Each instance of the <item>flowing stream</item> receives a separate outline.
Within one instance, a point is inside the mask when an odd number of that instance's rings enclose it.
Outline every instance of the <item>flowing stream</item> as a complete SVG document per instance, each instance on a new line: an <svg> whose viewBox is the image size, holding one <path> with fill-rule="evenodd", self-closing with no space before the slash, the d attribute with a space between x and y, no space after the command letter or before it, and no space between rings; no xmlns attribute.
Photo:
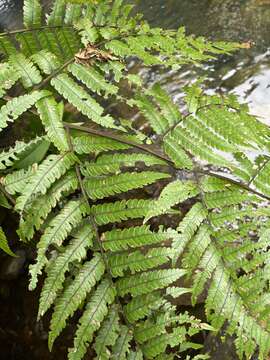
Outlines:
<svg viewBox="0 0 270 360"><path fill-rule="evenodd" d="M137 9L144 14L147 19L152 25L169 28L176 28L184 25L188 34L202 35L209 39L245 42L250 41L253 45L251 49L238 51L232 56L219 57L217 61L212 61L204 65L203 69L197 69L186 67L179 71L162 73L155 71L150 71L147 75L151 82L159 80L176 99L181 98L183 85L192 82L199 76L205 77L209 92L232 92L238 95L241 100L249 103L251 113L258 116L263 121L270 125L270 0L178 0L153 0L149 1L137 0Z"/></svg>

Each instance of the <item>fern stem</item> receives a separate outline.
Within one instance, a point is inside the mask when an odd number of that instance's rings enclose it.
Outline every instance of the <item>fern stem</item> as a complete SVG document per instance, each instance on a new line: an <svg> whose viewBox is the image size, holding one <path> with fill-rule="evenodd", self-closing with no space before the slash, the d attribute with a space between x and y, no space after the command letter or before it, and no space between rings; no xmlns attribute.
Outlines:
<svg viewBox="0 0 270 360"><path fill-rule="evenodd" d="M74 57L73 57L67 61L62 65L54 71L41 82L34 87L33 90L39 90L49 82L50 80L56 76L69 65L74 61Z"/></svg>
<svg viewBox="0 0 270 360"><path fill-rule="evenodd" d="M16 205L16 201L6 190L2 184L0 184L0 192L2 192L2 193L10 202L14 207Z"/></svg>
<svg viewBox="0 0 270 360"><path fill-rule="evenodd" d="M95 135L102 137L111 139L133 147L136 148L153 155L165 161L170 165L173 165L173 161L170 160L166 155L159 151L152 148L148 145L141 144L124 138L120 135L121 136L112 133L110 132L102 131L84 126L73 124L68 123L64 123L64 126L69 128L72 129L77 130Z"/></svg>
<svg viewBox="0 0 270 360"><path fill-rule="evenodd" d="M90 128L85 126L73 124L63 123L66 128L77 130L84 132L102 137L111 139L131 146L153 155L167 162L169 166L173 167L176 171L180 169L175 168L173 161L169 159L166 155L158 150L156 150L152 147L150 145L140 144L124 138L120 135L115 135L115 134ZM185 169L185 172L195 175L196 174L201 174L214 177L219 179L224 180L231 184L239 186L239 187L264 199L270 201L270 197L250 187L249 184L246 184L240 181L235 180L229 177L216 173L212 171L197 168L192 170Z"/></svg>
<svg viewBox="0 0 270 360"><path fill-rule="evenodd" d="M260 173L266 166L270 160L270 158L267 158L258 168L254 175L251 178L248 183L248 186L250 186Z"/></svg>
<svg viewBox="0 0 270 360"><path fill-rule="evenodd" d="M23 33L34 32L42 30L47 30L45 31L56 29L70 28L70 29L74 27L70 25L59 25L51 26L45 25L40 27L30 28L18 29L4 32L0 33L0 37L8 36L13 35L21 34Z"/></svg>

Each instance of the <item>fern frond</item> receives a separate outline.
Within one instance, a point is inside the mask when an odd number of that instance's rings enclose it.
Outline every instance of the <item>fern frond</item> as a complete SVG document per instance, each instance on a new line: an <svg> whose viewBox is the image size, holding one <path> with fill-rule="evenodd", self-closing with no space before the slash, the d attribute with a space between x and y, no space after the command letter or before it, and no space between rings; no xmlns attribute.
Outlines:
<svg viewBox="0 0 270 360"><path fill-rule="evenodd" d="M71 242L66 247L63 252L58 255L57 258L52 260L52 263L49 263L47 272L47 276L44 283L40 297L38 317L43 316L53 303L57 296L58 292L62 289L65 278L65 274L68 269L70 264L76 260L80 261L86 257L86 253L87 249L92 245L93 233L89 223L80 228L77 232Z"/></svg>
<svg viewBox="0 0 270 360"><path fill-rule="evenodd" d="M123 296L129 293L133 296L137 296L149 293L155 290L162 289L167 286L171 284L186 274L186 271L182 269L170 269L166 270L156 270L146 273L138 274L120 279L117 282L117 290L120 296Z"/></svg>
<svg viewBox="0 0 270 360"><path fill-rule="evenodd" d="M66 8L64 23L68 25L71 25L77 22L82 14L82 6L81 4L71 3L67 3Z"/></svg>
<svg viewBox="0 0 270 360"><path fill-rule="evenodd" d="M10 39L5 36L0 36L0 51L1 55L3 55L7 57L14 55L17 51L13 43Z"/></svg>
<svg viewBox="0 0 270 360"><path fill-rule="evenodd" d="M105 127L110 128L119 129L119 127L115 124L115 120L109 115L103 115L104 110L98 102L92 97L80 86L72 79L66 74L62 74L53 79L52 79L51 83L54 88L83 114L96 123Z"/></svg>
<svg viewBox="0 0 270 360"><path fill-rule="evenodd" d="M174 347L180 344L185 341L186 329L183 327L177 327L170 333L163 334L151 340L150 340L142 346L143 351L145 355L147 358L152 359L159 355L160 354L164 354L165 351L167 346L170 345L170 347Z"/></svg>
<svg viewBox="0 0 270 360"><path fill-rule="evenodd" d="M78 188L78 180L75 172L71 171L65 174L62 178L55 182L45 195L40 196L33 201L24 218L20 223L19 232L21 238L29 240L34 236L35 230L39 230L44 222L51 211L58 203L62 196L74 191ZM9 186L7 189L11 188Z"/></svg>
<svg viewBox="0 0 270 360"><path fill-rule="evenodd" d="M182 116L181 115L178 109L178 108L173 102L165 90L164 90L157 84L155 84L151 89L147 90L146 94L152 96L154 100L158 105L160 108L162 114L166 120L167 121L167 125L165 130L169 130L167 129L172 126L176 123L180 121Z"/></svg>
<svg viewBox="0 0 270 360"><path fill-rule="evenodd" d="M86 178L85 182L84 182L86 190L90 198L95 200L100 199L111 196L117 194L130 191L131 190L141 188L145 186L153 183L159 180L165 179L171 176L167 175L169 174L149 171L147 172L135 173L122 173L118 175L114 175L106 177L94 178Z"/></svg>
<svg viewBox="0 0 270 360"><path fill-rule="evenodd" d="M13 69L20 75L20 79L22 83L25 88L29 88L41 82L42 80L41 74L32 61L28 59L21 53L16 53L18 54L14 54L10 57L9 62Z"/></svg>
<svg viewBox="0 0 270 360"><path fill-rule="evenodd" d="M119 360L123 360L127 358L128 353L130 352L130 348L131 346L130 342L132 339L132 334L130 329L128 328L130 327L124 326L122 325L120 328L120 335L117 340L113 348L113 353Z"/></svg>
<svg viewBox="0 0 270 360"><path fill-rule="evenodd" d="M59 68L60 68L61 63L56 55L46 50L40 50L42 51L35 52L31 57L32 61L36 64L37 64L40 69L44 74L49 75L51 74Z"/></svg>
<svg viewBox="0 0 270 360"><path fill-rule="evenodd" d="M142 319L146 316L150 315L153 310L158 310L161 306L165 304L166 300L161 296L160 292L156 291L143 295L134 297L124 308L126 317L130 323L134 323L140 319Z"/></svg>
<svg viewBox="0 0 270 360"><path fill-rule="evenodd" d="M149 210L153 204L152 200L136 199L117 201L113 203L106 203L92 206L91 211L95 218L96 223L99 225L104 225L110 223L115 223L123 221L130 219L143 218Z"/></svg>
<svg viewBox="0 0 270 360"><path fill-rule="evenodd" d="M68 69L72 74L75 77L87 86L91 91L101 95L103 92L106 98L109 95L116 95L118 91L118 87L105 80L101 73L99 73L96 69L92 67L86 68L86 67L79 64L71 64Z"/></svg>
<svg viewBox="0 0 270 360"><path fill-rule="evenodd" d="M33 91L32 93L20 96L8 101L7 103L0 108L0 130L5 128L7 127L9 122L13 122L20 117L23 113L29 109L39 100L49 95L49 92L45 90L41 91Z"/></svg>
<svg viewBox="0 0 270 360"><path fill-rule="evenodd" d="M75 335L74 344L74 348L70 350L68 356L69 360L78 360L82 359L87 350L88 344L92 341L94 332L100 328L100 324L104 319L108 312L108 306L113 302L116 295L116 292L110 281L105 279L101 283L96 290L91 299L87 305L85 310L80 320L79 321L79 325ZM121 354L119 354L120 358L121 360Z"/></svg>
<svg viewBox="0 0 270 360"><path fill-rule="evenodd" d="M104 272L105 268L101 256L97 255L91 260L87 262L83 265L73 281L64 291L61 295L56 301L55 306L50 325L49 342L49 348L51 349L54 341L65 327L66 321L76 311L80 305L85 299L87 295L94 286L101 278ZM110 283L106 283L106 287L110 288L113 290ZM104 289L104 282L101 288Z"/></svg>
<svg viewBox="0 0 270 360"><path fill-rule="evenodd" d="M47 17L47 24L51 26L56 26L61 25L64 21L65 10L66 2L65 0L54 0L51 12L50 13Z"/></svg>
<svg viewBox="0 0 270 360"><path fill-rule="evenodd" d="M6 190L9 194L13 195L17 193L22 194L28 182L33 176L36 172L36 168L35 167L31 167L26 170L22 169L21 170L15 171L7 175L2 179L1 180L2 184L4 185Z"/></svg>
<svg viewBox="0 0 270 360"><path fill-rule="evenodd" d="M133 227L126 229L121 230L119 229L115 229L104 233L102 238L103 244L104 249L114 251L122 250L126 250L129 248L133 248L160 243L164 241L168 240L169 237L166 231L162 232L162 231L156 233L151 231L149 226L143 225L144 226Z"/></svg>
<svg viewBox="0 0 270 360"><path fill-rule="evenodd" d="M89 136L85 136L81 135L83 136L78 136L73 139L74 151L79 154L86 154L93 153L97 154L104 151L117 150L125 150L129 148L129 146L125 144L118 142L114 140L98 136L93 135Z"/></svg>
<svg viewBox="0 0 270 360"><path fill-rule="evenodd" d="M170 136L166 136L164 140L164 151L174 163L177 168L182 169L192 169L193 167L193 163L192 161L185 151L181 145L181 143L177 141L177 140Z"/></svg>
<svg viewBox="0 0 270 360"><path fill-rule="evenodd" d="M32 145L36 145L37 144L44 139L40 137L36 137L35 139L27 143L21 141L17 141L14 146L10 148L6 151L1 152L0 155L0 170L3 170L11 166L18 160L19 160L21 155L32 148Z"/></svg>
<svg viewBox="0 0 270 360"><path fill-rule="evenodd" d="M11 256L16 256L14 257L18 256L11 250L9 246L8 241L4 232L1 226L0 228L0 249L4 251L7 254Z"/></svg>
<svg viewBox="0 0 270 360"><path fill-rule="evenodd" d="M39 166L35 174L27 184L22 195L17 199L16 208L18 210L23 211L26 206L29 206L32 200L38 193L45 194L50 186L58 179L66 173L73 164L77 161L76 157L72 154L67 152L61 155L49 155Z"/></svg>
<svg viewBox="0 0 270 360"><path fill-rule="evenodd" d="M27 119L41 122L38 132L46 135L28 142L19 142L0 154L1 185L4 194L10 197L21 217L18 233L22 240L30 240L40 231L36 259L30 267L30 290L36 287L39 275L43 273L45 279L41 290L38 319L53 307L50 325L49 349L75 313L80 316L73 346L68 355L69 360L81 360L91 345L91 356L96 359L140 360L144 359L171 360L181 355L188 360L191 353L197 359L207 359L205 355L196 355L202 346L192 337L201 331L216 332L221 330L235 337L239 358L251 358L256 351L260 360L267 358L270 352L269 257L270 212L267 207L270 193L269 128L250 115L246 105L239 104L235 96L206 95L197 83L185 88L184 107L180 108L158 83L145 88L144 78L130 70L128 58L141 59L142 66L159 65L176 69L185 64L196 64L236 50L240 45L208 41L202 37L187 36L182 28L176 31L153 28L139 16L132 16L132 6L121 0L103 0L86 3L81 0L54 0L49 15L43 15L39 0L24 0L24 29L0 35L0 51L6 59L0 67L0 97L11 89L14 98L4 103L0 110L0 129L5 128L28 110ZM178 297L191 295L192 305L203 295L206 315L210 325L201 322L189 313L182 313ZM6 239L0 227L0 247L9 250ZM13 86L20 91L20 82L25 89L24 95L16 96ZM118 113L117 102L125 107ZM144 224L151 219L151 225Z"/></svg>
<svg viewBox="0 0 270 360"><path fill-rule="evenodd" d="M19 79L20 75L15 71L12 68L9 63L3 63L1 64L0 65L0 96L2 97L6 92L6 90L10 89L17 81Z"/></svg>
<svg viewBox="0 0 270 360"><path fill-rule="evenodd" d="M145 253L145 254L139 251L130 252L125 252L118 254L111 254L108 259L111 272L114 277L124 276L124 272L129 269L132 274L136 272L142 271L154 268L162 265L167 263L174 254L174 250L167 248L154 248Z"/></svg>
<svg viewBox="0 0 270 360"><path fill-rule="evenodd" d="M50 245L55 244L61 246L62 243L70 233L74 227L79 226L84 216L88 214L89 210L88 208L88 204L86 204L80 199L78 200L72 200L66 204L64 208L54 217L48 225L40 239L39 243L37 245L37 254L36 263L30 266L31 281L29 287L31 290L35 288L37 283L37 277L41 272L42 268L45 266L48 261L46 255L46 253Z"/></svg>
<svg viewBox="0 0 270 360"><path fill-rule="evenodd" d="M185 249L185 247L195 234L199 227L207 217L208 214L200 203L195 203L197 204L193 205L182 221L180 223L177 229L178 233L175 233L172 244L173 248L177 250L179 257Z"/></svg>
<svg viewBox="0 0 270 360"><path fill-rule="evenodd" d="M41 6L39 0L25 0L24 3L23 12L24 26L27 28L32 28L36 26L40 26L41 24Z"/></svg>
<svg viewBox="0 0 270 360"><path fill-rule="evenodd" d="M85 167L81 169L84 176L95 176L104 175L112 173L119 173L122 167L133 167L139 163L143 163L147 166L160 165L167 165L166 162L159 159L155 157L150 155L140 154L124 154L118 153L111 155L102 155L98 158L96 162L86 163Z"/></svg>
<svg viewBox="0 0 270 360"><path fill-rule="evenodd" d="M163 189L158 200L155 202L155 206L149 211L145 218L145 222L154 216L157 216L165 213L172 207L189 199L198 195L198 190L196 184L189 182L182 182L178 180L172 182Z"/></svg>
<svg viewBox="0 0 270 360"><path fill-rule="evenodd" d="M119 323L120 320L117 307L112 306L110 309L108 314L106 318L102 324L97 336L95 340L94 347L96 354L95 360L109 360L112 354L108 347L112 347L115 343L119 335L120 328ZM110 334L110 336L107 335Z"/></svg>
<svg viewBox="0 0 270 360"><path fill-rule="evenodd" d="M49 139L56 147L60 152L68 151L69 147L66 136L62 121L63 113L64 109L62 103L57 104L53 97L47 97L37 101L36 106L41 120L46 131Z"/></svg>

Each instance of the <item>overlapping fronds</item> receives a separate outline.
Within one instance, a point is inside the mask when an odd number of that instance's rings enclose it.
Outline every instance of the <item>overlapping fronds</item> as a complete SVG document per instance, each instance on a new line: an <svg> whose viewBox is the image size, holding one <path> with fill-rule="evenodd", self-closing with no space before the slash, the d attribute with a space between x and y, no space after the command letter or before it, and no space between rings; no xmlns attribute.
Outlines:
<svg viewBox="0 0 270 360"><path fill-rule="evenodd" d="M269 208L270 195L269 128L248 113L247 105L240 105L233 96L208 96L195 84L185 89L185 106L183 111L159 84L147 87L139 75L129 73L129 58L139 61L145 66L158 65L176 68L184 64L198 63L235 50L242 45L210 41L185 35L184 29L174 30L153 29L139 16L130 16L132 8L121 0L103 0L93 2L55 0L50 11L45 17L38 0L24 0L24 28L0 35L0 52L4 55L0 69L0 128L4 129L15 121L24 121L23 114L40 123L41 129L37 138L17 142L0 153L0 188L19 214L20 218L18 233L23 241L37 239L37 256L30 268L30 290L36 288L39 277L44 276L38 311L39 319L52 308L49 336L50 349L73 315L79 315L72 348L67 352L70 360L81 360L90 348L96 359L173 359L181 353L194 354L194 359L207 359L193 336L202 330L226 333L234 336L239 359L249 358L257 352L260 360L266 359L270 351L269 296ZM208 323L203 323L177 305L184 294L194 306L199 297L204 299ZM0 247L12 255L4 235L0 228ZM116 102L124 104L127 115L122 119L115 106ZM139 128L133 118L142 120L150 126Z"/></svg>

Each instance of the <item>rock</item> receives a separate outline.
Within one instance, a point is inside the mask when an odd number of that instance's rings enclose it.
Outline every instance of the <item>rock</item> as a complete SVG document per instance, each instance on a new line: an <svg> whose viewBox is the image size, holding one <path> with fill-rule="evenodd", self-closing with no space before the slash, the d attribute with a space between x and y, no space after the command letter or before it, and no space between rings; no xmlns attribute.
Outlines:
<svg viewBox="0 0 270 360"><path fill-rule="evenodd" d="M227 336L222 343L220 336L214 336L213 334L209 334L206 339L204 345L204 353L209 353L210 357L211 360L238 360L239 358L236 353L236 350L234 344L234 339L231 337Z"/></svg>
<svg viewBox="0 0 270 360"><path fill-rule="evenodd" d="M5 258L1 265L0 270L0 279L5 280L13 280L17 278L21 273L26 260L26 254L24 250L20 249L14 251L17 256L18 257L11 257L9 256Z"/></svg>

